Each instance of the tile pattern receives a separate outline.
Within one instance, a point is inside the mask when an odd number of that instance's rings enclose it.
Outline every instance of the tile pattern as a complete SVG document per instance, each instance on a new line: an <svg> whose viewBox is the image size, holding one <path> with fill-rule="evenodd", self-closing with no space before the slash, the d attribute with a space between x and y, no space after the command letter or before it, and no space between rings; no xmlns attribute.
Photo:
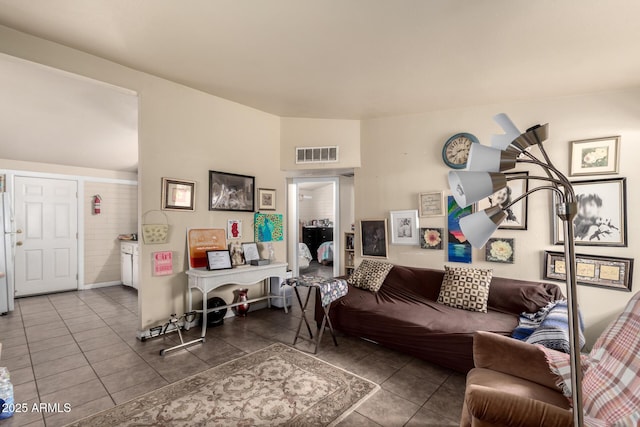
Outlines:
<svg viewBox="0 0 640 427"><path fill-rule="evenodd" d="M40 403L49 403L48 411L29 411L0 422L0 427L29 426L59 426L111 407L199 372L278 342L291 344L301 315L299 307L292 307L289 316L281 309L265 309L252 312L245 318L227 318L222 326L208 329L207 342L160 357L159 350L177 344L179 338L174 334L142 342L136 339L137 297L136 291L121 285L87 291L71 292L25 298L16 300L16 311L0 318L0 338L3 343L1 365L10 369L15 390L15 401L28 404L29 410ZM329 335L325 333L317 357L380 384L382 388L340 424L346 426L450 426L458 424L464 395L465 376L360 339L338 335L339 347L334 346ZM199 336L199 328L186 331L187 340ZM311 343L303 341L295 346L302 350L311 350ZM64 412L64 403L71 404L71 412Z"/></svg>

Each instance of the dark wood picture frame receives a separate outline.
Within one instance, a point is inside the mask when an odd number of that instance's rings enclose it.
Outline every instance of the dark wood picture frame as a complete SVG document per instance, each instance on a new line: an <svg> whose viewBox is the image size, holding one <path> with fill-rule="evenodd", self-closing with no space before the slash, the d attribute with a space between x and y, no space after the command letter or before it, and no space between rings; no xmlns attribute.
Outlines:
<svg viewBox="0 0 640 427"><path fill-rule="evenodd" d="M195 211L195 191L196 183L193 181L182 180L162 177L162 187L161 191L162 195L161 206L162 210L187 211Z"/></svg>
<svg viewBox="0 0 640 427"><path fill-rule="evenodd" d="M255 177L244 175L214 171L209 170L209 211L224 211L255 212Z"/></svg>
<svg viewBox="0 0 640 427"><path fill-rule="evenodd" d="M388 258L388 231L387 218L383 219L368 219L360 221L360 233L361 253L363 257L384 258Z"/></svg>

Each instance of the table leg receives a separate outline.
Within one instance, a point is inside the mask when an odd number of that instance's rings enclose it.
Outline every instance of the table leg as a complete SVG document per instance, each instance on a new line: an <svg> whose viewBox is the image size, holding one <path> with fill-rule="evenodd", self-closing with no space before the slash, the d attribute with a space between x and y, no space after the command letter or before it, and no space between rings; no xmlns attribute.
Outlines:
<svg viewBox="0 0 640 427"><path fill-rule="evenodd" d="M188 284L187 298L187 302L188 308L187 312L191 312L193 311L192 304L192 289L190 285ZM184 327L187 331L190 329L191 323L185 321L185 325Z"/></svg>
<svg viewBox="0 0 640 427"><path fill-rule="evenodd" d="M205 340L206 333L207 329L207 296L204 292L203 295L203 300L202 304L203 308L202 319L202 330L201 337L203 343Z"/></svg>
<svg viewBox="0 0 640 427"><path fill-rule="evenodd" d="M294 286L293 288L297 299L301 308L302 315L297 328L296 333L294 340L293 345L295 345L298 339L303 322L306 324L307 329L309 333L310 339L313 339L313 334L312 334L310 326L306 317L306 310L309 300L310 293L308 293L305 302L303 303L301 298L299 294L298 288Z"/></svg>
<svg viewBox="0 0 640 427"><path fill-rule="evenodd" d="M288 313L286 290L283 285L280 285L280 290L279 288L280 294L280 298L282 299L283 303L284 310L285 314L289 314Z"/></svg>

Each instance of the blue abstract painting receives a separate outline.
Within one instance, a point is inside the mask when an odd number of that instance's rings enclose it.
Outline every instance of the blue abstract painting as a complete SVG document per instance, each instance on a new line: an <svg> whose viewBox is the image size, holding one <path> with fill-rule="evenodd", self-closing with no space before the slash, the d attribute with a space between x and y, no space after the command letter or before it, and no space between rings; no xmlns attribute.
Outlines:
<svg viewBox="0 0 640 427"><path fill-rule="evenodd" d="M459 208L453 196L448 196L448 212L447 216L448 222L448 242L447 244L448 262L472 263L472 247L462 232L459 223L460 219L465 216L473 213L473 207Z"/></svg>

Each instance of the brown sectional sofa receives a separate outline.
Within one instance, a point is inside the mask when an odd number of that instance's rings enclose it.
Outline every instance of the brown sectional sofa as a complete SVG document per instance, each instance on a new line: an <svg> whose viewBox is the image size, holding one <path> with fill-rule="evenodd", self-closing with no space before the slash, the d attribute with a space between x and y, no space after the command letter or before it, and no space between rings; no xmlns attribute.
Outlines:
<svg viewBox="0 0 640 427"><path fill-rule="evenodd" d="M522 312L535 312L551 301L564 298L559 287L552 284L493 277L490 288L487 313L473 312L454 308L436 303L445 271L410 267L394 266L386 278L381 289L376 293L349 286L349 294L331 304L330 318L334 328L344 333L374 341L382 345L464 373L473 368L473 336L476 331L487 331L509 336L518 323L518 315ZM319 325L323 312L316 301L315 318Z"/></svg>

